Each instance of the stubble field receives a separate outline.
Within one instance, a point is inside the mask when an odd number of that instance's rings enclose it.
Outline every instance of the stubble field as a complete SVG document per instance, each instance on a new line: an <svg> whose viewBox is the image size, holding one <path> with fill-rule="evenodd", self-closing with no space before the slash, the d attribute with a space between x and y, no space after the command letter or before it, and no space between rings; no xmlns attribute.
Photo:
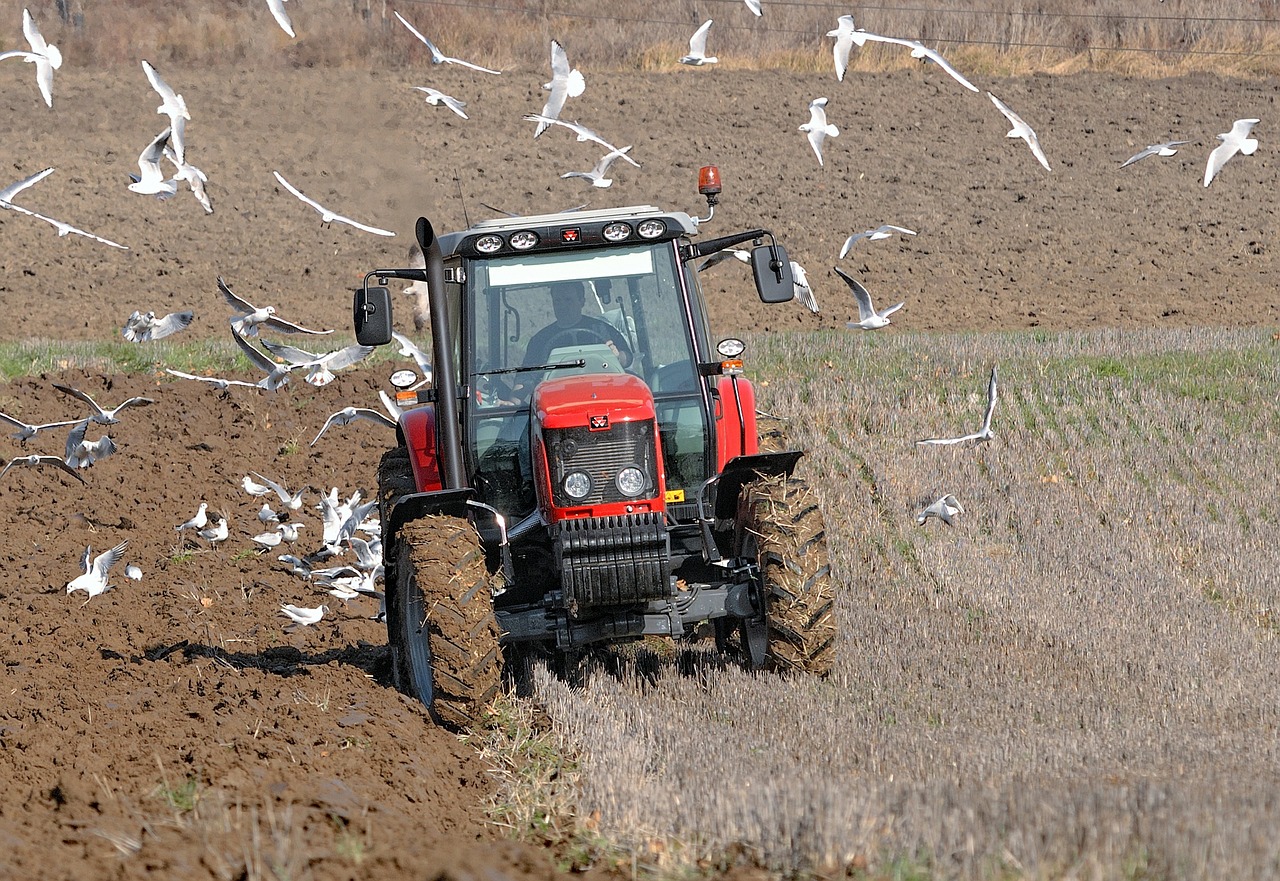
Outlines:
<svg viewBox="0 0 1280 881"><path fill-rule="evenodd" d="M620 871L742 852L772 869L913 869L945 875L1225 877L1274 873L1275 683L1275 582L1266 541L1275 519L1257 494L1275 481L1275 158L1266 141L1274 84L1202 74L1156 81L1092 74L981 80L1037 128L1054 171L1041 170L985 97L964 91L934 68L850 75L707 69L597 75L569 110L640 160L604 192L557 177L599 157L562 131L534 140L520 115L541 109L542 61L493 77L450 70L161 70L190 105L189 158L209 174L212 216L186 194L164 204L124 190L139 151L162 126L140 68L59 72L52 111L41 105L25 64L0 65L4 183L55 166L20 203L131 247L119 252L0 211L0 299L11 366L28 357L36 373L0 388L1 410L29 421L74 418L81 407L50 387L62 380L112 405L135 393L156 399L108 429L121 451L87 470L87 487L49 471L12 469L0 487L6 643L0 726L4 873L17 876L222 878L552 875L555 859L538 846L506 843L484 808L502 795L475 747L439 730L388 685L384 630L356 600L316 627L285 632L280 603L317 604L324 596L251 549L257 505L238 485L250 468L312 492L299 516L317 539L316 492L372 490L374 464L390 434L363 423L309 442L334 409L373 404L391 361L350 371L322 390L295 381L275 395L233 389L228 397L163 376L160 367L225 366L193 343L224 347L228 326L215 279L299 322L347 331L350 289L366 269L401 263L419 213L448 230L499 208L520 212L644 203L698 211L696 167L718 162L727 185L711 234L767 225L809 271L822 313L757 304L737 263L720 264L703 278L718 331L747 336L764 407L788 419L825 504L841 596L842 656L825 683L749 677L703 656L633 678L593 677L581 693L541 679L535 697L579 762L579 787L563 822L633 848ZM184 340L127 356L150 367L125 374L109 359L78 367L37 340L102 348L134 308L197 312ZM873 336L844 330L855 309L830 268L846 235L887 222L917 230L916 237L860 244L844 263L882 304L906 300L890 328ZM145 576L89 601L63 592L87 544L97 552L125 539ZM976 449L916 450L915 437L977 427L992 362L1003 378L995 441ZM1259 153L1234 159L1208 190L1199 183L1212 138L1240 116L1261 116ZM271 170L345 214L400 233L389 240L331 226L276 186ZM174 532L203 499L230 516L234 535L217 549ZM839 128L820 169L797 127L819 94ZM967 508L955 528L913 525L916 509L949 491ZM467 99L471 121L425 105L409 86L432 84ZM1197 140L1174 157L1116 168L1132 151L1170 136ZM40 437L3 454L60 453L62 439Z"/></svg>

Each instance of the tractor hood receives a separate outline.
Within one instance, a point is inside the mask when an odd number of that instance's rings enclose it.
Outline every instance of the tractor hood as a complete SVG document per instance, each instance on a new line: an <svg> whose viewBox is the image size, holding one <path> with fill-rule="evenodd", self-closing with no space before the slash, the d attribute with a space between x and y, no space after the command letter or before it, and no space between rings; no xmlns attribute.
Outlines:
<svg viewBox="0 0 1280 881"><path fill-rule="evenodd" d="M604 430L616 423L656 418L651 390L643 381L629 374L586 374L544 381L536 387L533 398L533 410L537 421L543 428L554 429L581 427Z"/></svg>

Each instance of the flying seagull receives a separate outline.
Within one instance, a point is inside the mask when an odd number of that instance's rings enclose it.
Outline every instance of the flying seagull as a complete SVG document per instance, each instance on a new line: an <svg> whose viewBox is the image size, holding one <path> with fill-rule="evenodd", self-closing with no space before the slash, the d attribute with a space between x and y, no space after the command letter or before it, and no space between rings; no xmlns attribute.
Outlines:
<svg viewBox="0 0 1280 881"><path fill-rule="evenodd" d="M679 63L694 66L700 66L708 64L714 64L718 62L717 56L706 56L706 44L709 30L712 25L712 20L707 20L697 29L689 40L689 53L679 59Z"/></svg>
<svg viewBox="0 0 1280 881"><path fill-rule="evenodd" d="M1190 141L1173 140L1147 146L1142 150L1128 158L1121 164L1120 168L1126 167L1143 159L1153 155L1168 157L1175 155L1178 151L1176 147L1190 143Z"/></svg>
<svg viewBox="0 0 1280 881"><path fill-rule="evenodd" d="M930 438L916 441L917 445L951 445L971 441L985 442L991 440L994 436L991 430L991 422L997 398L997 369L993 364L988 385L988 402L982 426L977 432L954 438Z"/></svg>
<svg viewBox="0 0 1280 881"><path fill-rule="evenodd" d="M285 9L284 4L285 0L267 0L268 8L278 24L291 38L295 38L295 33L293 27Z"/></svg>
<svg viewBox="0 0 1280 881"><path fill-rule="evenodd" d="M851 15L842 15L837 18L838 25L836 29L827 32L827 36L836 38L833 48L834 63L838 81L843 81L848 65L848 60L852 46L856 39L861 46L863 42L855 37L858 32Z"/></svg>
<svg viewBox="0 0 1280 881"><path fill-rule="evenodd" d="M116 407L107 409L98 405L94 399L86 393L78 389L55 382L51 385L58 390L88 404L94 412L89 420L105 425L115 424L119 422L117 415L123 410L130 407L146 406L154 403L153 399L141 396L134 396L127 399Z"/></svg>
<svg viewBox="0 0 1280 881"><path fill-rule="evenodd" d="M157 109L157 114L169 116L171 135L169 142L180 166L185 163L185 123L191 119L183 95L178 94L163 80L154 66L144 59L141 63L145 73L152 87L161 98L162 102Z"/></svg>
<svg viewBox="0 0 1280 881"><path fill-rule="evenodd" d="M592 130L579 123L566 121L540 114L530 114L523 117L526 121L535 121L540 124L560 126L574 132L578 142L594 142L610 151L615 151L619 149L602 138ZM639 163L626 155L620 157L635 167L640 167Z"/></svg>
<svg viewBox="0 0 1280 881"><path fill-rule="evenodd" d="M1051 170L1047 159L1040 145L1037 134L1023 119L999 99L991 93L987 92L988 96L994 104L1013 126L1005 136L1011 138L1021 138L1026 141L1035 157L1046 170Z"/></svg>
<svg viewBox="0 0 1280 881"><path fill-rule="evenodd" d="M732 258L749 265L751 260L750 252L744 249L734 248L725 248L710 255L697 267L697 271L701 272L729 259Z"/></svg>
<svg viewBox="0 0 1280 881"><path fill-rule="evenodd" d="M262 345L273 355L289 363L292 369L303 369L307 371L305 381L314 386L321 387L333 381L335 371L347 368L365 359L374 351L374 347L356 344L326 353L314 353L289 345L262 340Z"/></svg>
<svg viewBox="0 0 1280 881"><path fill-rule="evenodd" d="M166 128L150 142L138 156L139 174L136 179L127 186L130 191L145 195L153 195L162 200L167 200L177 193L177 178L166 179L160 163L164 149L171 136L171 130Z"/></svg>
<svg viewBox="0 0 1280 881"><path fill-rule="evenodd" d="M394 232L364 224L334 212L304 194L292 185L277 171L272 172L281 185L300 200L314 209L320 214L324 223L338 222L347 224L363 231L382 236L391 237L396 235Z"/></svg>
<svg viewBox="0 0 1280 881"><path fill-rule="evenodd" d="M110 436L102 435L97 441L91 442L84 438L92 419L86 419L79 423L70 433L66 442L64 459L68 465L74 468L87 468L117 451L116 445Z"/></svg>
<svg viewBox="0 0 1280 881"><path fill-rule="evenodd" d="M848 254L854 244L858 241L865 238L869 241L875 241L889 238L896 234L916 236L916 232L906 228L889 224L883 224L879 227L850 235L843 244L839 256L842 260Z"/></svg>
<svg viewBox="0 0 1280 881"><path fill-rule="evenodd" d="M415 86L411 87L426 94L426 102L436 106L444 106L464 120L469 118L465 111L466 102L462 101L430 87Z"/></svg>
<svg viewBox="0 0 1280 881"><path fill-rule="evenodd" d="M859 320L855 322L848 322L847 326L870 330L879 329L891 323L888 317L903 306L903 302L879 311L874 308L869 292L854 278L836 267L832 268L844 280L851 290L857 303L859 312Z"/></svg>
<svg viewBox="0 0 1280 881"><path fill-rule="evenodd" d="M23 32L30 46L30 51L16 50L0 53L0 60L13 57L20 57L26 62L35 64L38 88L47 106L52 107L52 92L53 70L60 68L63 56L55 45L47 43L39 31L28 10L23 8Z"/></svg>
<svg viewBox="0 0 1280 881"><path fill-rule="evenodd" d="M55 467L74 477L82 483L85 483L84 479L73 467L69 465L60 457L49 455L29 455L10 459L0 471L0 479L11 468L15 466L30 466L39 467L50 466Z"/></svg>
<svg viewBox="0 0 1280 881"><path fill-rule="evenodd" d="M298 333L318 335L331 334L333 330L315 330L306 328L278 317L274 306L257 307L241 297L233 293L222 277L217 277L217 286L225 302L240 314L231 318L231 324L234 331L246 337L257 336L259 325L287 334Z"/></svg>
<svg viewBox="0 0 1280 881"><path fill-rule="evenodd" d="M366 420L378 423L394 430L397 426L397 422L381 412L366 408L348 406L330 415L309 446L314 446L329 428L333 425L346 426L355 421Z"/></svg>
<svg viewBox="0 0 1280 881"><path fill-rule="evenodd" d="M612 185L613 179L605 176L616 160L630 151L633 148L629 145L611 151L602 157L597 163L594 168L587 172L573 171L567 172L560 175L561 179L576 178L582 178L590 181L595 188L607 188Z"/></svg>
<svg viewBox="0 0 1280 881"><path fill-rule="evenodd" d="M825 138L829 136L834 137L839 135L838 128L833 124L828 124L826 120L825 107L828 101L827 97L819 97L809 103L810 121L799 126L799 130L807 133L808 140L821 166L823 165L822 146Z"/></svg>
<svg viewBox="0 0 1280 881"><path fill-rule="evenodd" d="M550 56L551 60L552 78L550 82L544 84L543 88L550 91L540 115L549 119L540 120L534 134L535 138L541 135L551 124L550 120L557 120L568 98L580 96L585 88L585 80L581 72L576 68L571 70L565 50L556 40L552 40Z"/></svg>
<svg viewBox="0 0 1280 881"><path fill-rule="evenodd" d="M293 365L286 363L282 364L274 361L247 341L233 326L230 331L238 346L255 366L267 374L256 383L257 387L275 392L281 386L287 383Z"/></svg>
<svg viewBox="0 0 1280 881"><path fill-rule="evenodd" d="M78 590L84 590L90 599L109 590L108 573L111 567L120 560L128 543L124 541L90 560L92 552L91 546L86 548L81 559L81 574L66 584L66 590L68 594Z"/></svg>
<svg viewBox="0 0 1280 881"><path fill-rule="evenodd" d="M952 494L948 494L938 499L919 512L916 518L917 525L923 525L931 516L939 519L949 526L954 526L953 519L954 515L964 513L964 509Z"/></svg>
<svg viewBox="0 0 1280 881"><path fill-rule="evenodd" d="M263 387L258 383L208 376L203 376L191 374L165 367L166 372L176 377L189 380L205 382L224 392L231 386L258 388Z"/></svg>
<svg viewBox="0 0 1280 881"><path fill-rule="evenodd" d="M460 65L475 70L496 75L501 75L501 71L489 69L473 63L444 55L437 47L412 25L398 12L393 12L397 19L415 36L427 47L431 54L433 64L439 64L444 63Z"/></svg>
<svg viewBox="0 0 1280 881"><path fill-rule="evenodd" d="M89 238L117 249L128 250L126 246L90 233L59 220L44 215L15 204L0 199L0 208L11 210L43 221L55 227L60 238L70 233Z"/></svg>
<svg viewBox="0 0 1280 881"><path fill-rule="evenodd" d="M163 156L171 161L175 165L174 181L183 181L187 182L192 193L202 206L206 213L211 214L213 210L211 200L206 191L207 175L199 168L188 162L180 161L174 152L169 146L165 146L162 151Z"/></svg>
<svg viewBox="0 0 1280 881"><path fill-rule="evenodd" d="M1249 137L1251 130L1260 120L1256 118L1236 119L1230 131L1216 136L1222 143L1211 151L1207 161L1203 186L1208 187L1225 163L1238 152L1251 156L1257 149L1258 143L1257 139Z"/></svg>
<svg viewBox="0 0 1280 881"><path fill-rule="evenodd" d="M140 343L161 339L186 328L194 320L194 313L190 311L168 313L163 318L157 318L154 311L141 312L135 309L130 315L122 329L122 334L127 341Z"/></svg>

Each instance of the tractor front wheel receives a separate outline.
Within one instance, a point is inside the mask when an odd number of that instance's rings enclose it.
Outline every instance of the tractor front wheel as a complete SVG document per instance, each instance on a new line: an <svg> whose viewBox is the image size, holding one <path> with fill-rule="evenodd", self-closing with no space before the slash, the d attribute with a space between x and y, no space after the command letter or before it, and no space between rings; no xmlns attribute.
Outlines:
<svg viewBox="0 0 1280 881"><path fill-rule="evenodd" d="M463 518L429 515L403 524L395 538L395 579L389 590L387 619L396 687L423 702L439 722L457 728L473 726L501 687L502 658L483 546L473 526Z"/></svg>
<svg viewBox="0 0 1280 881"><path fill-rule="evenodd" d="M835 656L836 622L834 612L834 593L823 517L815 495L803 480L782 476L758 480L745 486L740 495L735 540L738 556L758 563L765 612L761 620L741 622L741 651L751 659L751 645L764 645L767 666L777 670L791 670L819 676L829 673Z"/></svg>

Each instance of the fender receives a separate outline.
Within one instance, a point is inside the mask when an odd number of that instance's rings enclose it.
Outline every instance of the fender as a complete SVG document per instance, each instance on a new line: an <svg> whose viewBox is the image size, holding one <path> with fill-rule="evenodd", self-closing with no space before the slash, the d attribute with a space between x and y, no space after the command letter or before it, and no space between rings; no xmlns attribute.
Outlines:
<svg viewBox="0 0 1280 881"><path fill-rule="evenodd" d="M758 441L754 387L749 381L739 376L721 376L716 385L717 397L715 411L715 424L717 455L717 471L722 472L730 461L737 457L755 455L758 451Z"/></svg>
<svg viewBox="0 0 1280 881"><path fill-rule="evenodd" d="M406 410L400 418L399 431L408 450L417 492L434 492L443 489L438 451L435 403Z"/></svg>

